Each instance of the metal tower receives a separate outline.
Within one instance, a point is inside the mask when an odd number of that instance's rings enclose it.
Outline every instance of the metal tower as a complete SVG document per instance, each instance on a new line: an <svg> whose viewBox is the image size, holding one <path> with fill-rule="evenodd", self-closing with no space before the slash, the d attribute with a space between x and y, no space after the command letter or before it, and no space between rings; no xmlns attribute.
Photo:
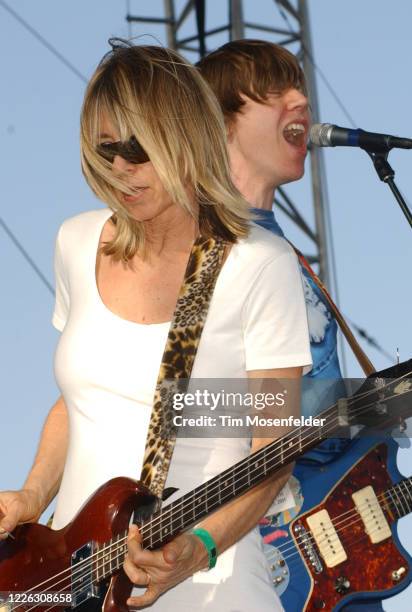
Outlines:
<svg viewBox="0 0 412 612"><path fill-rule="evenodd" d="M164 29L168 46L187 56L189 60L195 61L201 57L227 41L242 38L263 38L288 47L297 55L303 66L307 80L313 121L318 121L318 102L311 43L307 4L306 0L266 0L267 4L273 11L273 21L269 24L261 24L249 21L245 17L249 2L241 0L209 0L163 0L163 7L152 0L149 4L152 15L132 14L134 9L141 10L142 2L129 0L127 18L130 36L136 35L136 24L150 25L152 33L158 28L157 35L164 40ZM310 159L312 194L305 199L306 214L302 214L283 188L276 190L275 203L300 230L309 238L311 245L307 258L312 263L318 264L319 274L328 287L332 281L328 264L327 199L326 183L321 150L313 147L310 153ZM315 229L311 229L311 223L305 220L309 199L312 199L313 214Z"/></svg>

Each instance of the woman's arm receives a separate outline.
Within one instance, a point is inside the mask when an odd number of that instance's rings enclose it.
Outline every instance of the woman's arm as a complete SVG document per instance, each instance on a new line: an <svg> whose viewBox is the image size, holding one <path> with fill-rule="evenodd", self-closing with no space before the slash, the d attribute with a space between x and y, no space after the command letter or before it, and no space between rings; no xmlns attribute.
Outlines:
<svg viewBox="0 0 412 612"><path fill-rule="evenodd" d="M286 483L293 469L293 464L290 464L231 502L202 522L201 526L211 533L216 543L220 554L252 529L265 514L275 497ZM267 379L266 392L277 392L271 385L271 380L277 388L277 381L282 381L281 387L285 387L283 383L289 380L287 397L288 401L281 416L286 418L290 415L299 416L300 412L300 380L302 372L302 367L271 370L254 371L248 373L251 379L260 380ZM287 433L287 429L278 427L275 432L272 428L266 433L267 437L253 437L251 451L252 453ZM261 416L276 417L281 415L273 413L273 409L269 409L269 413L261 412Z"/></svg>
<svg viewBox="0 0 412 612"><path fill-rule="evenodd" d="M6 491L0 493L0 539L6 539L7 532L11 532L19 523L36 521L47 507L57 493L61 480L66 457L68 440L68 419L67 410L63 399L61 396L50 410L45 422L33 466L21 490L17 491Z"/></svg>
<svg viewBox="0 0 412 612"><path fill-rule="evenodd" d="M134 584L149 586L142 596L131 598L127 603L132 607L140 607L148 605L157 599L159 595L197 571L208 566L208 555L202 542L196 536L189 534L182 534L158 551L143 550L140 544L140 537L136 528L132 526L129 536L129 551L125 564L125 571ZM265 513L275 497L287 481L293 466L285 467L240 497L233 500L204 520L199 526L205 529L212 535L219 553L223 552L251 530ZM249 372L249 376L255 383L259 379L268 379L267 391L272 390L269 381L281 380L288 382L288 403L281 417L300 414L300 382L302 367L271 370ZM257 450L287 432L279 428L275 437L253 438L251 452Z"/></svg>

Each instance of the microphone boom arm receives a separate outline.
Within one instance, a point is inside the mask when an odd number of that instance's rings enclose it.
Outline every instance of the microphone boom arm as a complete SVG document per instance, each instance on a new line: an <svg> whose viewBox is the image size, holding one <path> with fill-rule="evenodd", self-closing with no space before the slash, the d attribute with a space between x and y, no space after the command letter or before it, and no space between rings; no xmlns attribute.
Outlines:
<svg viewBox="0 0 412 612"><path fill-rule="evenodd" d="M381 181L389 185L392 192L407 220L412 229L412 214L397 186L394 180L395 172L388 161L388 157L389 151L384 152L380 151L373 151L365 149L372 160L376 171Z"/></svg>

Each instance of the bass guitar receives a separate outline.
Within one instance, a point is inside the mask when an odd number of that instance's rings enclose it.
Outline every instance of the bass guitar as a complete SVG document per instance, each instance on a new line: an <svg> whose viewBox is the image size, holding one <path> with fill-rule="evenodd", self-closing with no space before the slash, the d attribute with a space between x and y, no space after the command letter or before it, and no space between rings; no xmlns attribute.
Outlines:
<svg viewBox="0 0 412 612"><path fill-rule="evenodd" d="M328 437L338 435L354 424L382 429L397 423L412 412L409 406L412 394L412 360L369 376L357 393L350 398L341 400L318 416L324 420L322 427L298 427L245 458L215 477L160 510L157 499L137 481L125 478L116 478L103 485L81 509L74 520L61 530L54 531L38 524L25 524L17 527L10 538L0 544L0 590L3 594L2 612L33 610L41 612L57 609L101 609L105 612L128 612L126 601L133 587L121 568L127 551L127 534L131 515L139 526L144 548L157 549L234 498L242 494ZM325 509L322 515L301 523L303 528L317 533L308 536L330 566L337 559L343 559L346 550L336 542L335 552L331 552L325 527L330 530L331 518ZM318 563L312 554L305 563L311 562ZM368 502L362 498L358 504L363 508ZM304 533L293 535L300 543Z"/></svg>

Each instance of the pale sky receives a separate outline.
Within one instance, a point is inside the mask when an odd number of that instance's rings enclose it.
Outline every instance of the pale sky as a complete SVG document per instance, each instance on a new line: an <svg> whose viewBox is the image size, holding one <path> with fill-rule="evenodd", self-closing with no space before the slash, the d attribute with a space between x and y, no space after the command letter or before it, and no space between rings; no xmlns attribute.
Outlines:
<svg viewBox="0 0 412 612"><path fill-rule="evenodd" d="M52 264L55 234L62 220L79 212L101 206L89 190L81 174L78 149L78 120L85 83L3 8L5 4L0 0L0 63L2 74L0 104L0 131L2 147L0 215L49 282L53 284ZM359 149L337 148L325 152L340 301L343 312L376 339L392 355L399 346L401 361L411 357L412 329L410 322L412 233L387 187L378 181L368 156ZM411 89L409 63L412 4L407 0L327 0L308 0L315 60L360 128L412 138L410 103ZM0 489L19 488L31 464L43 420L58 393L53 376L53 354L58 335L50 323L54 298L0 226L0 271L3 289L0 307L0 370L2 374L2 435ZM126 1L98 0L59 2L48 0L9 0L9 5L66 58L87 79L106 50L109 36L127 36ZM399 187L406 197L412 199L412 151L392 151L390 158ZM285 27L272 0L245 1L245 19ZM348 120L319 77L320 120L350 127ZM385 603L385 611L394 612L410 610L410 590ZM288 189L302 211L308 201L307 180ZM163 6L161 0L146 2L131 1L132 11L151 15ZM412 474L412 454L410 449L400 451L399 466L404 475ZM389 359L360 341L378 369L390 365ZM400 521L400 537L412 552L412 537L406 534L412 523L411 516ZM307 247L299 233L278 213L278 219L299 247ZM133 34L149 34L165 41L161 28L147 25L133 28ZM349 376L362 376L359 368L348 350L346 356ZM219 22L223 3L211 2L210 21Z"/></svg>

